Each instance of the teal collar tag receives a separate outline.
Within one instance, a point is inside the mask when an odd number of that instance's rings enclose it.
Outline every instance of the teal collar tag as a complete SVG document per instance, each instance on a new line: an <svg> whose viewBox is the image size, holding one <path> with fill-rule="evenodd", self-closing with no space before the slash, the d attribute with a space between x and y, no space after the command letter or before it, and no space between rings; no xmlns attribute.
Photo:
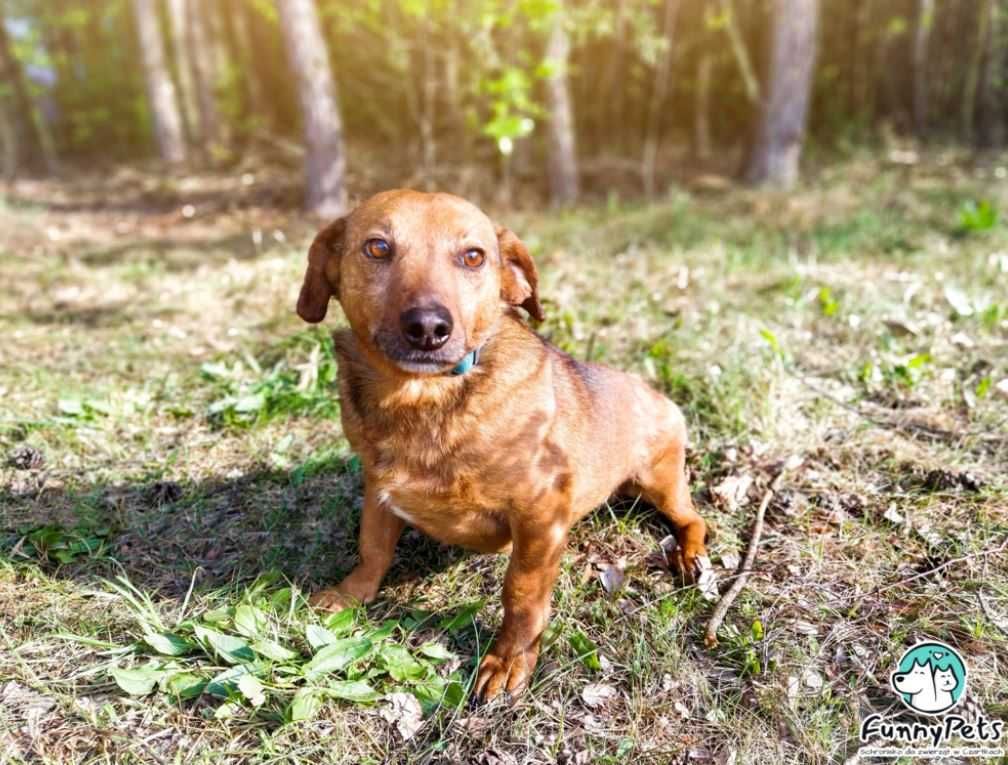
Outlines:
<svg viewBox="0 0 1008 765"><path fill-rule="evenodd" d="M479 349L477 348L468 354L451 370L451 374L457 376L463 375L470 371L478 362L479 358Z"/></svg>

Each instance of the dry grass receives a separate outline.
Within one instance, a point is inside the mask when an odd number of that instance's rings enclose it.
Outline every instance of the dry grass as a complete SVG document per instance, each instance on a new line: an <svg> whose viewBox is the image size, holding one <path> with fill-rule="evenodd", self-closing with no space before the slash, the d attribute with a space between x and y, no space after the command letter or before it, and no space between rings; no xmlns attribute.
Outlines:
<svg viewBox="0 0 1008 765"><path fill-rule="evenodd" d="M990 715L1005 716L1008 691L1008 394L996 388L1008 375L1008 227L969 233L956 232L960 205L983 198L1008 211L1008 197L994 176L998 162L973 167L954 158L928 166L893 167L868 159L849 162L792 195L675 192L658 204L585 208L558 216L516 211L507 222L532 245L543 273L548 320L541 330L563 348L645 373L684 405L693 427L693 494L716 533L710 552L722 582L745 547L756 502L780 461L800 456L769 509L757 569L726 620L718 650L703 648L703 625L712 607L693 589L680 588L662 563L658 542L669 532L652 512L640 506L604 508L575 531L557 590L552 632L533 690L514 707L440 709L407 743L373 706L328 701L312 721L292 723L246 705L217 720L218 699L173 702L163 695L129 698L107 676L108 666L133 662L136 618L108 580L125 575L164 614L194 613L241 601L255 578L272 569L306 589L337 578L353 563L360 482L327 390L325 336L306 330L292 313L310 224L273 207L263 179L206 179L195 188L127 171L103 181L9 189L0 239L0 396L0 670L0 759L12 762L625 762L832 762L854 756L860 717L897 706L886 679L901 650L925 635L958 645L970 663L970 698ZM443 635L466 679L500 616L496 599L504 560L445 549L410 532L371 620L404 620L416 606L442 613L481 597L489 600L471 628ZM65 563L41 556L24 535L44 524L102 542ZM586 668L567 638L580 631L599 647L602 670ZM610 563L627 571L622 589L608 595L596 574ZM723 479L754 479L738 505L721 499ZM593 708L582 697L589 683L608 683L617 693ZM299 609L292 618L300 626L313 618Z"/></svg>

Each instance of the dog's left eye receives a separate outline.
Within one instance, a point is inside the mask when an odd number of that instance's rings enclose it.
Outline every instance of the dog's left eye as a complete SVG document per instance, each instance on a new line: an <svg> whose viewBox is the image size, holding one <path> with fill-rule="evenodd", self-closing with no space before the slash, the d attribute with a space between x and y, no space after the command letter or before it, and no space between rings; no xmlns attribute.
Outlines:
<svg viewBox="0 0 1008 765"><path fill-rule="evenodd" d="M373 238L366 241L364 247L364 251L367 256L376 259L384 259L390 256L392 251L391 245L383 239L377 238Z"/></svg>
<svg viewBox="0 0 1008 765"><path fill-rule="evenodd" d="M465 265L470 268L478 268L485 262L485 256L484 252L478 249L470 249L463 253L462 260Z"/></svg>

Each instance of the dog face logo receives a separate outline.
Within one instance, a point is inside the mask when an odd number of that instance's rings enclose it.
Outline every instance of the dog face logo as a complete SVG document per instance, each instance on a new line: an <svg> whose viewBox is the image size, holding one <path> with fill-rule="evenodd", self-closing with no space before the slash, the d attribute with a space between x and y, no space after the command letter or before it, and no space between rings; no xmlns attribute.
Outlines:
<svg viewBox="0 0 1008 765"><path fill-rule="evenodd" d="M961 655L952 647L936 641L926 641L917 644L904 653L895 672L890 675L891 686L906 706L916 712L932 715L943 714L957 705L965 695L967 670Z"/></svg>

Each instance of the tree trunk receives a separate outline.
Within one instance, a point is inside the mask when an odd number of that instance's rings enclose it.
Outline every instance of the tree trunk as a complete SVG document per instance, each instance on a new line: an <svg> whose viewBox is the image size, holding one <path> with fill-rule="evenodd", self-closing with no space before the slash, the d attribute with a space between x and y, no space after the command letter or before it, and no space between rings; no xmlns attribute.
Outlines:
<svg viewBox="0 0 1008 765"><path fill-rule="evenodd" d="M642 173L645 195L653 198L655 191L656 165L661 123L661 113L667 97L670 78L672 57L675 40L675 29L680 0L665 0L662 32L665 44L656 64L655 81L650 104L642 158Z"/></svg>
<svg viewBox="0 0 1008 765"><path fill-rule="evenodd" d="M421 170L424 190L433 191L436 184L437 146L437 117L439 111L437 101L439 86L434 56L434 28L429 20L424 20L423 35L428 43L422 46L420 51L422 78L419 129L421 156Z"/></svg>
<svg viewBox="0 0 1008 765"><path fill-rule="evenodd" d="M566 17L562 7L554 15L547 48L547 59L552 63L547 82L549 117L549 178L552 204L559 206L573 204L579 195L579 186L576 147L575 128L567 77L570 48L569 39L565 25Z"/></svg>
<svg viewBox="0 0 1008 765"><path fill-rule="evenodd" d="M174 86L167 65L155 0L132 0L147 85L149 102L155 134L161 158L169 163L179 163L185 161L186 153L182 124Z"/></svg>
<svg viewBox="0 0 1008 765"><path fill-rule="evenodd" d="M189 23L189 17L192 11L189 0L168 0L167 6L171 28L176 77L180 102L187 134L191 142L195 143L198 139L197 129L199 112L193 76L194 65L191 59L192 47Z"/></svg>
<svg viewBox="0 0 1008 765"><path fill-rule="evenodd" d="M1006 53L1007 49L1004 10L998 2L990 2L988 10L988 20L984 59L980 80L978 106L977 142L982 148L997 149L1004 145L1005 133L1004 80L1006 70Z"/></svg>
<svg viewBox="0 0 1008 765"><path fill-rule="evenodd" d="M16 178L19 164L18 155L19 149L13 121L7 113L7 104L5 99L0 101L0 179L9 182Z"/></svg>
<svg viewBox="0 0 1008 765"><path fill-rule="evenodd" d="M753 104L760 104L760 91L758 79L742 35L732 0L721 0L722 14L725 19L725 28L731 44L733 54L743 80L747 97Z"/></svg>
<svg viewBox="0 0 1008 765"><path fill-rule="evenodd" d="M971 144L975 141L974 129L977 106L977 94L985 48L990 30L990 18L994 9L994 0L982 0L979 4L979 12L976 28L976 37L967 66L966 77L963 88L963 98L961 108L961 136L964 143Z"/></svg>
<svg viewBox="0 0 1008 765"><path fill-rule="evenodd" d="M852 12L854 18L853 22L856 33L850 51L851 110L864 124L874 121L876 83L874 74L876 70L874 66L880 47L873 33L875 28L872 24L873 0L858 0Z"/></svg>
<svg viewBox="0 0 1008 765"><path fill-rule="evenodd" d="M317 11L313 0L277 0L285 42L299 97L306 146L307 206L310 211L320 216L330 217L342 214L346 203L344 184L345 160L341 122L336 99L335 85Z"/></svg>
<svg viewBox="0 0 1008 765"><path fill-rule="evenodd" d="M775 0L773 29L769 59L767 96L763 104L746 172L747 181L759 185L770 185L788 188L797 183L800 156L806 125L816 54L818 0Z"/></svg>
<svg viewBox="0 0 1008 765"><path fill-rule="evenodd" d="M929 39L934 17L934 0L917 0L917 13L915 33L913 47L913 109L914 127L918 139L922 139L927 135L928 117L928 77L927 68Z"/></svg>
<svg viewBox="0 0 1008 765"><path fill-rule="evenodd" d="M27 87L22 68L11 47L3 17L0 15L0 84L0 108L5 114L9 139L6 145L7 157L5 161L10 163L5 172L16 173L18 169L40 172L45 166L45 152L41 134L35 121L35 109Z"/></svg>
<svg viewBox="0 0 1008 765"><path fill-rule="evenodd" d="M693 143L694 153L697 159L704 160L710 156L711 152L710 119L710 106L711 74L713 66L713 57L708 51L700 51L697 65L696 90L694 113L694 122Z"/></svg>
<svg viewBox="0 0 1008 765"><path fill-rule="evenodd" d="M195 85L198 108L199 137L204 151L212 155L221 145L221 120L216 93L219 74L218 61L208 15L212 9L205 4L196 2L190 5L188 17L191 47L189 59L192 65L192 79Z"/></svg>
<svg viewBox="0 0 1008 765"><path fill-rule="evenodd" d="M232 53L240 74L240 78L246 95L246 102L243 109L243 121L247 130L272 125L271 110L273 106L268 97L262 80L256 67L257 54L252 27L252 20L247 9L243 8L241 0L230 0L226 10L233 26L233 37L234 49Z"/></svg>

